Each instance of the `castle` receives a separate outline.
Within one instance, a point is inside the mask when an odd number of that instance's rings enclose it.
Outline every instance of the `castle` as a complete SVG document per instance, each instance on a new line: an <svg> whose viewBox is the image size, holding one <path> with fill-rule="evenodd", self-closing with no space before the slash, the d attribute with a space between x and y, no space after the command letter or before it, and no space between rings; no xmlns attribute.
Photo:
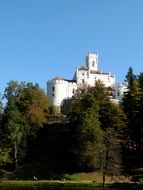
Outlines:
<svg viewBox="0 0 143 190"><path fill-rule="evenodd" d="M86 64L83 66L77 68L74 75L73 79L71 80L64 79L60 77L56 77L53 79L48 81L47 84L47 94L50 101L52 105L60 110L66 100L71 99L72 99L74 93L77 89L77 88L85 85L94 86L96 81L101 81L104 85L106 87L110 87L114 93L114 97L112 97L112 101L118 103L122 100L125 89L126 91L126 86L123 84L117 84L114 76L107 72L103 72L102 70L98 70L98 54L89 52L86 55Z"/></svg>

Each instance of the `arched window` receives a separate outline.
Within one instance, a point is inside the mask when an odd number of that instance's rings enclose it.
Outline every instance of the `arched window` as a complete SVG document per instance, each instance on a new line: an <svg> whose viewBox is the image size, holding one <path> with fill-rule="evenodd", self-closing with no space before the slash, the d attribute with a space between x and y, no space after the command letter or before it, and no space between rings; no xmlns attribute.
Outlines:
<svg viewBox="0 0 143 190"><path fill-rule="evenodd" d="M55 90L55 86L53 86L52 89L53 93Z"/></svg>
<svg viewBox="0 0 143 190"><path fill-rule="evenodd" d="M117 94L118 98L120 96L120 92L118 90Z"/></svg>

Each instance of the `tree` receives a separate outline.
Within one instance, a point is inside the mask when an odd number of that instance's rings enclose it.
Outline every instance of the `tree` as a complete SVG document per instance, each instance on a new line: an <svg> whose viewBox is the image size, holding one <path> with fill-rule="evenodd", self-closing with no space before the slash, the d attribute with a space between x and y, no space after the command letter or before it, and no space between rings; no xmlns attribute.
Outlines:
<svg viewBox="0 0 143 190"><path fill-rule="evenodd" d="M8 119L8 121L6 125L7 125L8 129L8 138L10 142L12 149L13 153L14 161L15 166L17 166L18 160L18 155L20 142L22 141L23 130L24 126L22 122L22 116L19 112L18 110L13 110L15 111L11 111L10 116Z"/></svg>
<svg viewBox="0 0 143 190"><path fill-rule="evenodd" d="M93 107L86 110L85 116L83 122L77 129L78 147L78 152L79 160L81 161L80 164L83 168L87 168L87 170L94 170L96 167L96 160L98 152L96 150L98 145L100 141L101 134L102 132L100 128L100 123L98 117L98 112L96 111L97 107L94 105Z"/></svg>
<svg viewBox="0 0 143 190"><path fill-rule="evenodd" d="M8 144L11 149L11 155L13 158L13 162L16 166L20 160L24 158L26 154L27 150L27 144L31 142L36 136L38 129L43 126L43 123L47 122L48 106L48 101L47 97L43 91L38 85L38 84L33 85L32 83L27 83L23 82L19 83L16 81L10 81L7 86L5 90L4 98L8 99L7 100L6 106L4 111L3 120L4 127L3 130L3 134L5 137L6 144Z"/></svg>
<svg viewBox="0 0 143 190"><path fill-rule="evenodd" d="M33 85L32 83L27 83L23 89L19 96L19 100L17 104L20 111L26 118L27 121L29 125L29 135L36 137L37 132L39 128L43 126L43 124L47 122L47 118L49 110L49 102L47 97L43 90L40 88L38 84Z"/></svg>
<svg viewBox="0 0 143 190"><path fill-rule="evenodd" d="M95 99L92 93L88 92L84 93L86 94L82 94L82 99L75 99L71 111L69 115L70 123L72 127L73 132L72 133L74 137L73 140L74 148L73 146L73 151L77 161L78 161L78 167L79 165L81 170L82 169L86 171L95 168L96 162L96 156L97 152L95 151L100 137L100 131L101 133L100 127L100 123L98 117L99 117L98 112L98 105L95 101Z"/></svg>
<svg viewBox="0 0 143 190"><path fill-rule="evenodd" d="M143 116L142 118L143 114L143 74L142 71L138 77L139 85L140 90L139 88L140 94L139 92L140 97L139 102L139 121L140 135L141 139L140 140L140 148L142 151L143 145L143 124L142 126L143 122Z"/></svg>
<svg viewBox="0 0 143 190"><path fill-rule="evenodd" d="M127 83L128 89L131 89L134 85L133 84L136 79L136 75L134 74L132 66L131 68L130 66L126 76L125 82Z"/></svg>
<svg viewBox="0 0 143 190"><path fill-rule="evenodd" d="M126 79L128 90L125 94L123 100L123 107L125 114L126 114L128 123L127 124L127 131L129 139L128 140L128 147L132 147L132 151L133 149L137 149L140 147L141 131L139 118L140 108L140 90L139 83L136 76L133 73L133 69L131 68L129 68L129 70L126 76Z"/></svg>
<svg viewBox="0 0 143 190"><path fill-rule="evenodd" d="M101 143L100 141L100 145L98 148L98 163L99 167L102 172L103 178L103 190L105 187L106 176L107 174L111 176L119 175L121 171L121 166L122 162L121 159L121 155L120 151L121 151L120 147L120 143L118 141L118 137L116 131L112 128L107 128L103 133Z"/></svg>
<svg viewBox="0 0 143 190"><path fill-rule="evenodd" d="M3 105L1 99L0 101L0 138L1 140L2 132L2 123L3 109Z"/></svg>
<svg viewBox="0 0 143 190"><path fill-rule="evenodd" d="M97 161L98 169L102 170L103 178L103 190L104 188L106 174L111 175L119 175L121 171L122 164L121 153L121 144L124 140L124 131L126 128L126 117L120 105L113 103L112 102L109 98L112 92L107 90L102 84L98 83L94 90L94 95L97 99L99 104L99 115L100 127L102 131L102 134L100 138L100 142L98 145L97 149L98 153Z"/></svg>
<svg viewBox="0 0 143 190"><path fill-rule="evenodd" d="M111 152L117 155L117 149L120 150L121 131L123 131L125 126L124 120L125 118L124 114L119 105L113 104L109 98L110 93L107 88L104 87L102 83L98 82L94 87L89 87L83 91L81 97L79 94L75 96L76 98L73 104L69 118L73 128L75 128L74 133L76 137L76 151L80 157L81 164L83 164L83 168L87 168L90 170L100 169L99 165L101 160L103 163L105 153L107 157L108 152ZM106 165L107 169L114 170L114 168L108 167L109 163L106 159ZM106 144L106 140L110 141L110 145ZM112 159L112 162L115 163L115 159ZM108 131L113 132L114 136ZM78 94L82 91L78 90ZM114 145L114 151L112 150ZM102 168L104 168L102 164Z"/></svg>
<svg viewBox="0 0 143 190"><path fill-rule="evenodd" d="M125 146L123 147L124 153L123 151L124 160L127 171L130 171L131 169L137 167L135 168L142 167L143 162L141 158L143 155L142 151L143 143L143 137L142 139L143 131L143 127L142 123L143 121L142 117L143 111L143 102L142 104L143 98L143 76L141 72L139 76L134 75L133 70L134 69L130 68L126 76L126 82L128 90L127 91L124 96L123 101L123 109L126 115L127 119L127 123L126 136L127 138Z"/></svg>
<svg viewBox="0 0 143 190"><path fill-rule="evenodd" d="M2 121L3 117L3 105L1 99L0 102L0 167L5 164L9 162L10 163L11 162L9 154L10 150L11 149L9 149L4 145L3 140L3 136L2 131L3 125L2 127L3 123Z"/></svg>

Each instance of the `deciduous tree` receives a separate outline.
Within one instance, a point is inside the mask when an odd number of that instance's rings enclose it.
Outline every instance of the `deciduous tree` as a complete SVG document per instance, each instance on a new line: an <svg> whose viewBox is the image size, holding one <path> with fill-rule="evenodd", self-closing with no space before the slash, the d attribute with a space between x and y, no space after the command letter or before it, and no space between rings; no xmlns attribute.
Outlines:
<svg viewBox="0 0 143 190"><path fill-rule="evenodd" d="M3 134L6 138L5 139L6 143L8 144L12 151L11 154L13 158L15 165L17 165L18 161L24 157L25 157L27 150L27 143L31 141L34 137L35 139L39 127L42 127L45 122L47 121L48 107L48 101L47 97L44 92L39 86L38 84L33 85L32 83L27 83L23 82L19 83L16 81L10 81L7 86L5 90L4 98L8 99L7 100L6 106L4 112L3 121L4 125Z"/></svg>

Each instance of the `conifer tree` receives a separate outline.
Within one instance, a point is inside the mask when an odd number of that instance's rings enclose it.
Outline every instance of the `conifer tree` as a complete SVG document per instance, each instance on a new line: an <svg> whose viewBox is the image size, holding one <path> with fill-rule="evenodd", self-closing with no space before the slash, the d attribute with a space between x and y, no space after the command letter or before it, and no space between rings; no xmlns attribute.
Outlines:
<svg viewBox="0 0 143 190"><path fill-rule="evenodd" d="M139 83L136 76L133 73L133 69L131 68L130 67L126 77L127 87L128 89L124 96L123 102L123 106L125 113L127 116L127 122L128 120L127 127L127 131L129 139L128 140L128 147L132 147L132 149L137 149L140 145L140 135L141 133L139 125L140 121L139 121L140 103L140 90Z"/></svg>

